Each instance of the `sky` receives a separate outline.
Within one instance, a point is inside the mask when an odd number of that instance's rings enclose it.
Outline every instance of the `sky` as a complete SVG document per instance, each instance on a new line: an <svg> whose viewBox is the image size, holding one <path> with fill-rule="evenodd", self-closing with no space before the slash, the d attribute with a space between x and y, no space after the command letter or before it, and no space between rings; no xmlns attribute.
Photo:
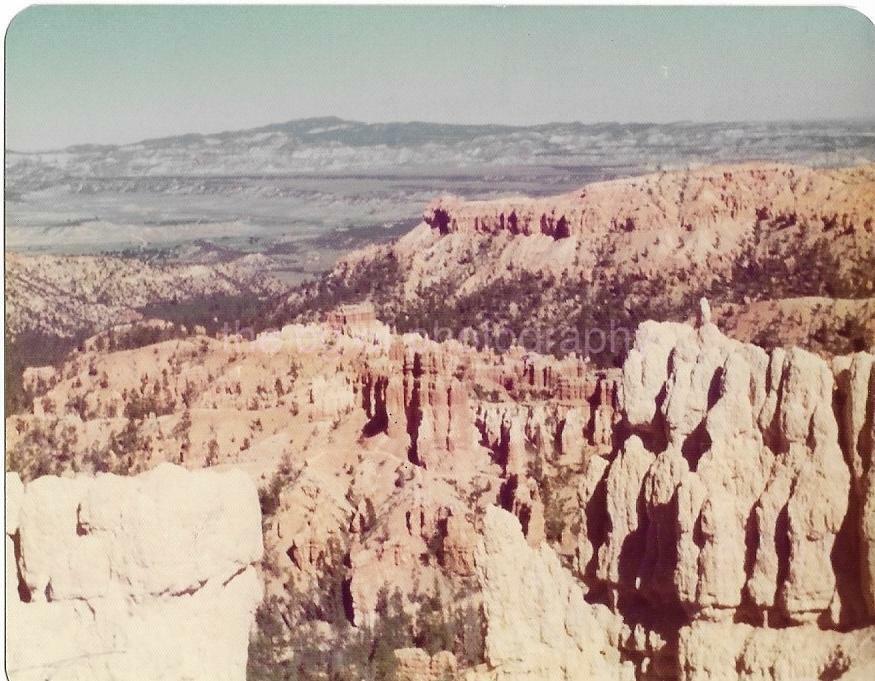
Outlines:
<svg viewBox="0 0 875 681"><path fill-rule="evenodd" d="M240 129L298 118L328 115L371 122L419 120L452 123L532 124L559 121L640 121L644 122L854 118L875 118L875 26L863 15L845 8L651 8L507 7L33 6L16 15L6 34L6 148L21 150L55 149L78 143L121 143L185 133Z"/></svg>

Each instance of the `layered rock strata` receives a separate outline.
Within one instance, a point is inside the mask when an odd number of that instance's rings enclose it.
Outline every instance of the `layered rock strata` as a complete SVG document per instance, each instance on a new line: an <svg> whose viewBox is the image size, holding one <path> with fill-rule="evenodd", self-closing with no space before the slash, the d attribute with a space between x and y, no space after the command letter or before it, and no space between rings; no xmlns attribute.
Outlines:
<svg viewBox="0 0 875 681"><path fill-rule="evenodd" d="M701 295L711 297L720 308L719 325L759 344L797 345L830 357L872 347L875 328L864 313L872 307L875 288L875 168L871 164L839 169L817 169L783 164L751 163L690 168L590 184L576 191L549 197L512 197L474 201L445 196L426 208L422 223L396 241L344 255L315 291L345 291L372 299L379 317L403 329L433 326L435 338L450 332L457 338L470 331L494 347L506 348L512 337L545 353L579 352L606 366L618 362L638 323L647 319L685 320ZM290 314L306 316L319 299L290 298Z"/></svg>
<svg viewBox="0 0 875 681"><path fill-rule="evenodd" d="M507 199L465 202L453 197L443 197L430 204L422 217L429 226L441 234L467 231L494 234L545 235L557 240L574 235L599 233L606 230L631 231L638 229L664 231L687 226L705 227L729 220L741 222L752 214L762 221L779 219L817 223L834 228L871 230L875 203L875 188L871 173L862 175L855 182L847 182L843 174L854 179L854 171L822 171L791 165L742 164L735 166L713 167L687 172L663 172L630 179L626 178L590 184L579 191L556 197Z"/></svg>

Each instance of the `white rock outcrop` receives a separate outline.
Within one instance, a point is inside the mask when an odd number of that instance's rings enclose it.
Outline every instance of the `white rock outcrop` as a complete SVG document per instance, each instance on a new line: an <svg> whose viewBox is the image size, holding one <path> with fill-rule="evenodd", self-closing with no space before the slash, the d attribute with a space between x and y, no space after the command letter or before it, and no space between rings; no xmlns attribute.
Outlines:
<svg viewBox="0 0 875 681"><path fill-rule="evenodd" d="M767 679L777 681L796 681L812 679L838 679L849 681L875 678L875 626L845 633L820 629L813 625L777 629L763 628L737 623L696 622L680 631L680 681L714 681L728 679Z"/></svg>
<svg viewBox="0 0 875 681"><path fill-rule="evenodd" d="M777 349L768 354L759 347L729 339L707 321L696 328L678 324L647 322L641 325L623 371L626 421L631 434L607 471L607 539L598 552L597 576L620 592L642 591L652 602L681 606L690 617L720 621L739 616L793 623L812 622L825 616L836 625L845 624L833 550L848 509L851 478L842 448L832 402L835 385L832 369L824 360L806 351ZM849 407L849 420L863 421L859 397Z"/></svg>
<svg viewBox="0 0 875 681"><path fill-rule="evenodd" d="M7 673L13 681L52 679L224 680L241 681L245 678L249 633L263 589L254 565L262 556L261 515L255 485L242 471L188 471L165 463L136 477L107 476L66 478L44 476L23 486L15 473L6 475L7 503Z"/></svg>
<svg viewBox="0 0 875 681"><path fill-rule="evenodd" d="M852 510L859 515L859 545L863 603L870 617L875 617L875 469L872 465L875 450L875 358L872 354L861 352L848 356L834 358L833 369L836 376L839 423L843 434L842 442L847 462L851 472Z"/></svg>
<svg viewBox="0 0 875 681"><path fill-rule="evenodd" d="M496 507L490 507L486 513L483 539L475 554L477 576L481 585L487 626L486 657L495 681L516 681L540 679L555 681L583 681L587 679L635 679L634 668L631 664L622 664L617 646L622 621L605 607L586 603L582 588L562 566L556 553L544 543L538 548L529 547L516 516Z"/></svg>
<svg viewBox="0 0 875 681"><path fill-rule="evenodd" d="M582 581L574 580L549 547L527 547L514 517L495 509L487 512L483 542L476 556L488 627L486 651L493 679L543 679L614 678L706 680L750 678L774 681L871 678L875 672L875 629L872 618L875 531L872 450L875 409L875 358L866 352L835 359L832 365L806 350L777 348L771 352L725 337L707 318L705 304L699 326L649 322L642 324L623 370L622 443L611 455L589 455L578 486L580 537L573 567Z"/></svg>

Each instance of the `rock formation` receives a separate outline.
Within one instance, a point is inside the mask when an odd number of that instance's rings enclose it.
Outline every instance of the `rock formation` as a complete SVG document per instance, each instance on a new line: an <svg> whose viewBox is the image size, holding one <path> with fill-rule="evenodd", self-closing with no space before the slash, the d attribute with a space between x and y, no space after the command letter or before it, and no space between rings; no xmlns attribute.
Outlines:
<svg viewBox="0 0 875 681"><path fill-rule="evenodd" d="M458 660L457 676L509 679L729 679L740 670L762 679L790 679L784 639L804 678L833 678L867 671L875 612L872 444L875 385L872 354L862 352L827 359L797 348L766 349L723 336L708 305L701 303L696 325L649 322L640 325L622 369L598 369L579 357L554 358L515 347L504 353L402 333L350 310L321 324L294 325L255 338L210 339L192 334L140 348L107 351L88 341L61 366L31 371L38 394L31 413L6 420L10 457L28 481L37 474L135 461L144 468L179 459L188 467L240 465L261 485L265 558L260 564L270 597L299 603L318 620L331 610L362 632L376 621L380 592L387 586L414 623L421 603L436 593L461 594L475 613L483 603L487 630L485 669ZM258 554L207 546L208 567L193 561L179 574L153 556L130 560L99 547L54 561L24 531L40 507L64 507L62 530L39 530L66 555L111 522L98 509L113 509L139 533L135 499L161 496L145 482L178 470L161 466L143 477L62 480L44 475L24 487L19 533L9 540L20 549L22 612L93 606L98 613L119 589L126 609L110 624L124 633L143 603L196 603ZM409 650L398 657L408 676L444 674L447 658ZM121 507L97 502L99 489L123 486ZM217 600L250 572L248 568L217 591ZM115 565L105 580L91 565ZM87 628L82 650L96 649L93 636ZM340 607L319 600L339 592ZM197 526L197 520L184 518L173 527Z"/></svg>
<svg viewBox="0 0 875 681"><path fill-rule="evenodd" d="M572 681L588 679L635 679L632 663L622 663L617 647L622 621L604 605L589 605L584 598L584 590L560 564L558 556L549 547L531 548L525 541L517 518L492 506L486 512L483 540L476 553L477 574L483 591L484 607L487 622L486 657L497 681L548 679L559 681Z"/></svg>
<svg viewBox="0 0 875 681"><path fill-rule="evenodd" d="M372 432L382 431L395 435L406 433L409 438L409 457L412 462L427 467L440 464L440 453L469 450L474 444L474 431L472 415L468 403L470 387L457 377L462 369L458 365L460 361L464 362L466 352L457 354L436 344L412 339L410 343L394 342L389 352L387 362L381 362L382 369L366 371L362 378L363 404L370 421L368 428Z"/></svg>
<svg viewBox="0 0 875 681"><path fill-rule="evenodd" d="M875 292L875 167L870 165L841 169L817 169L779 164L751 163L688 169L594 183L570 193L542 198L517 197L472 201L446 196L426 208L423 223L395 242L344 255L313 293L348 291L371 298L378 317L402 330L436 326L458 337L468 329L506 350L513 337L545 354L577 352L605 364L617 362L639 322L649 319L681 321L694 315L697 298L707 295L715 303L715 322L761 344L783 342L830 355L869 349L875 344L875 327L867 317ZM292 297L288 312L306 317L321 298Z"/></svg>
<svg viewBox="0 0 875 681"><path fill-rule="evenodd" d="M576 568L583 582L578 587L547 547L533 555L514 520L489 510L477 564L486 605L489 663L499 678L575 678L554 660L574 660L573 669L586 669L587 661L578 661L583 649L563 636L562 617L591 617L595 603L603 603L616 620L614 646L623 662L634 665L633 678L729 679L864 678L875 669L875 628L872 613L872 486L873 356L865 353L836 358L832 365L801 349L767 351L724 337L711 322L704 304L699 326L647 323L641 326L623 370L622 444L616 453L589 457L577 492L581 518ZM574 607L565 604L565 588L553 584L574 583ZM601 655L607 644L595 635L588 640ZM547 607L556 594L563 603Z"/></svg>
<svg viewBox="0 0 875 681"><path fill-rule="evenodd" d="M630 180L626 178L590 184L579 191L558 197L505 199L498 201L461 201L452 197L441 198L425 209L424 220L431 228L442 234L467 231L495 234L502 232L524 235L542 234L557 240L580 234L591 234L608 229L623 231L636 230L669 231L679 226L705 227L726 220L741 220L757 211L761 221L792 216L797 220L828 223L835 221L835 227L872 230L871 216L875 208L875 187L871 176L859 177L862 186L838 181L842 171L819 171L799 166L747 164L735 166L706 168L691 172L657 173Z"/></svg>
<svg viewBox="0 0 875 681"><path fill-rule="evenodd" d="M16 474L7 474L6 539L7 571L7 672L14 681L32 679L210 679L244 680L249 634L263 587L254 566L262 555L259 506L253 483L242 472L190 472L164 464L135 478L106 475L65 479L46 475L23 486Z"/></svg>
<svg viewBox="0 0 875 681"><path fill-rule="evenodd" d="M708 322L697 328L646 323L639 329L635 346L624 366L624 389L627 425L632 434L608 472L607 511L611 527L600 553L600 576L614 588L643 590L652 603L677 604L693 616L720 621L737 617L789 622L830 621L834 627L842 624L841 594L836 590L838 565L830 558L848 508L849 477L832 403L834 378L826 362L801 350L766 352L724 337Z"/></svg>

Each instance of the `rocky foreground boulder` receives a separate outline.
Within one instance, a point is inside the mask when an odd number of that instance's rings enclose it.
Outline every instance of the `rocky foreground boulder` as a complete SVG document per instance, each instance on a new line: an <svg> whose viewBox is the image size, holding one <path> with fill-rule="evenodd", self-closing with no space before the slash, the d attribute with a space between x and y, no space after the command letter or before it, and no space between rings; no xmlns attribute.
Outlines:
<svg viewBox="0 0 875 681"><path fill-rule="evenodd" d="M23 485L16 474L7 474L6 531L7 674L14 681L46 679L241 680L245 678L249 634L263 587L254 565L262 556L261 516L255 486L243 472L186 471L168 463L135 477L108 476L64 478L45 476Z"/></svg>

